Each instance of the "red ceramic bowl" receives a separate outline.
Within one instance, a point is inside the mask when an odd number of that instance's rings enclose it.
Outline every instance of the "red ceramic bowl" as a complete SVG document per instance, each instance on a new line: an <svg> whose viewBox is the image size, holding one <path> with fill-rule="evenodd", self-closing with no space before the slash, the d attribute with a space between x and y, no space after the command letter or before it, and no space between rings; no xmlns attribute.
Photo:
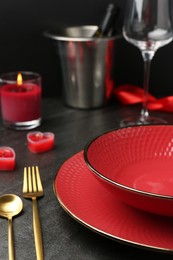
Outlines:
<svg viewBox="0 0 173 260"><path fill-rule="evenodd" d="M173 216L173 126L159 125L155 126L139 126L124 128L107 132L88 143L84 149L84 158L89 168L96 177L110 192L114 193L116 197L134 207L143 210L162 215Z"/></svg>

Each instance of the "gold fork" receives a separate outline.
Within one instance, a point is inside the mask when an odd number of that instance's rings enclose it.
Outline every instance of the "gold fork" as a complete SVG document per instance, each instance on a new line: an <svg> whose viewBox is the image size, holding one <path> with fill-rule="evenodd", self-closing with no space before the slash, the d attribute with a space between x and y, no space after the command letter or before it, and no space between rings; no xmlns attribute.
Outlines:
<svg viewBox="0 0 173 260"><path fill-rule="evenodd" d="M37 203L37 197L39 197L43 196L43 189L40 177L38 166L34 166L30 167L24 167L24 171L23 188L23 197L32 199L33 207L33 225L35 244L37 260L43 260L43 247L42 240L41 227L38 210Z"/></svg>

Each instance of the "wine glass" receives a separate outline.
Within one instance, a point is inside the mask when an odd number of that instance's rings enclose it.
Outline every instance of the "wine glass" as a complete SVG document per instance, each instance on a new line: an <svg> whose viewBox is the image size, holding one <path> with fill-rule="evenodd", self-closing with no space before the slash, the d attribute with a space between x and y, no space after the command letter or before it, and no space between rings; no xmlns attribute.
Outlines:
<svg viewBox="0 0 173 260"><path fill-rule="evenodd" d="M140 49L143 58L144 64L144 73L143 88L144 90L143 103L140 115L126 118L119 124L122 126L136 125L151 124L159 124L166 123L163 119L150 116L147 107L147 100L149 84L150 67L151 61L157 49L171 42L173 38L172 13L172 0L127 0L127 8L124 22L123 33L124 38L130 43L134 45Z"/></svg>

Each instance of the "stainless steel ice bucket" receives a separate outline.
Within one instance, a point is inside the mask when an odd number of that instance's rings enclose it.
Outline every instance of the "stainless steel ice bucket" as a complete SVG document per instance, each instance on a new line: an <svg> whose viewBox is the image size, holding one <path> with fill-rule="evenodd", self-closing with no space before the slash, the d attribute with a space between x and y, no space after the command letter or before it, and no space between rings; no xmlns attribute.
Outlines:
<svg viewBox="0 0 173 260"><path fill-rule="evenodd" d="M45 35L53 40L56 50L61 62L63 77L63 100L66 105L76 108L88 109L89 108L95 108L103 106L108 102L112 93L114 82L112 78L112 69L114 57L114 44L117 37L108 37L96 38L92 37L98 26L79 26L77 27L67 27L55 32L46 32Z"/></svg>

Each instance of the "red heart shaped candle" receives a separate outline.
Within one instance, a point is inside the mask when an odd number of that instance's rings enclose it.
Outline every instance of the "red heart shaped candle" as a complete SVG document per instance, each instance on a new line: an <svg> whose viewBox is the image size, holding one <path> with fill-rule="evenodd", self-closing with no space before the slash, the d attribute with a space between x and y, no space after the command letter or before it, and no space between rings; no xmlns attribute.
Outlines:
<svg viewBox="0 0 173 260"><path fill-rule="evenodd" d="M49 150L53 148L54 146L54 134L50 132L47 132L43 133L38 131L33 131L35 132L30 132L27 134L28 148L31 152L36 153L44 152Z"/></svg>
<svg viewBox="0 0 173 260"><path fill-rule="evenodd" d="M14 170L15 166L15 152L11 147L7 147L3 146L4 147L0 147L0 170L2 170L9 171Z"/></svg>

